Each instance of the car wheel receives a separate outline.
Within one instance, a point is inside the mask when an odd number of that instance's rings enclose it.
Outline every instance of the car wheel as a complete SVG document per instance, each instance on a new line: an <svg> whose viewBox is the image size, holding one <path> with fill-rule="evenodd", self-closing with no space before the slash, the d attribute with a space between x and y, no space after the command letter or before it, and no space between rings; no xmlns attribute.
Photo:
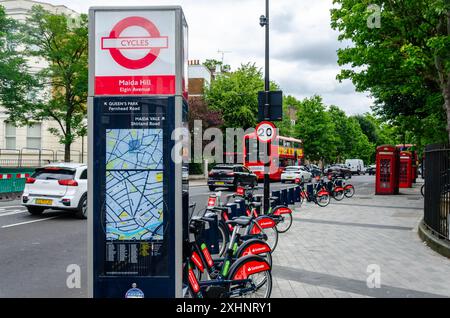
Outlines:
<svg viewBox="0 0 450 318"><path fill-rule="evenodd" d="M28 206L27 209L30 214L35 215L40 215L44 212L45 208L41 207L32 206Z"/></svg>
<svg viewBox="0 0 450 318"><path fill-rule="evenodd" d="M215 191L216 188L213 186L209 186L209 190L211 191Z"/></svg>
<svg viewBox="0 0 450 318"><path fill-rule="evenodd" d="M84 194L81 198L80 200L76 211L75 216L80 219L86 219L87 217L87 194Z"/></svg>

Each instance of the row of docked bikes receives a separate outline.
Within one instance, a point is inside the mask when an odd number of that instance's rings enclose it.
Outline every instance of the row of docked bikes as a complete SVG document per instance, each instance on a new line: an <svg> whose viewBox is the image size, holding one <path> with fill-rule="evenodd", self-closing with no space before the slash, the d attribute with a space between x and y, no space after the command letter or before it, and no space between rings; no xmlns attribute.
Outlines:
<svg viewBox="0 0 450 318"><path fill-rule="evenodd" d="M209 197L207 207L199 212L195 213L196 204L190 206L190 214L188 236L184 243L183 250L184 259L183 266L183 290L185 298L269 298L272 290L272 254L277 248L279 235L289 231L293 222L293 212L289 205L293 203L301 204L305 201L313 202L322 207L326 206L330 203L330 199L341 200L346 197L352 197L355 192L354 187L350 184L345 184L344 180L328 175L328 180L322 179L314 184L301 184L295 187L292 192L295 197L285 201L279 196L270 197L271 205L264 214L262 207L262 195L255 194L261 187L238 187L235 193L227 195L222 200L222 194L218 192ZM205 232L214 233L212 241L207 239Z"/></svg>

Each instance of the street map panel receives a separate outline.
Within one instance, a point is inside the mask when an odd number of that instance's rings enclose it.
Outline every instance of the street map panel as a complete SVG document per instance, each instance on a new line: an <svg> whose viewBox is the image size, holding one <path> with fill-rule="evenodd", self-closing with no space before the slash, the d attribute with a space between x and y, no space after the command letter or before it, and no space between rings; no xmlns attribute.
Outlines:
<svg viewBox="0 0 450 318"><path fill-rule="evenodd" d="M154 169L163 170L163 136L162 129L109 129L106 133L107 137L106 144L106 170L139 170Z"/></svg>
<svg viewBox="0 0 450 318"><path fill-rule="evenodd" d="M161 240L163 233L163 212L164 208L163 195L163 138L162 129L107 129L106 164L107 169L106 176L106 235L108 240Z"/></svg>

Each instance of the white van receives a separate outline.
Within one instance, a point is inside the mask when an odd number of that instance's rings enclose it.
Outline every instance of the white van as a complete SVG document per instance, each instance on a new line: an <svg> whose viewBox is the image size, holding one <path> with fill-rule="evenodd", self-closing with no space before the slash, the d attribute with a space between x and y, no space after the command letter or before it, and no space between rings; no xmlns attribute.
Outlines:
<svg viewBox="0 0 450 318"><path fill-rule="evenodd" d="M351 170L352 174L356 174L360 175L361 174L365 174L365 169L363 160L359 159L348 159L345 161L345 165Z"/></svg>

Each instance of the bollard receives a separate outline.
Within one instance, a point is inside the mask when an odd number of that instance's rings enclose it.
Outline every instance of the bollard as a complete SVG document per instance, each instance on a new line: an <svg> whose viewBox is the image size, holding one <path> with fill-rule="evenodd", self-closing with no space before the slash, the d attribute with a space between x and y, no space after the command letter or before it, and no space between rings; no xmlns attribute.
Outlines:
<svg viewBox="0 0 450 318"><path fill-rule="evenodd" d="M288 193L289 201L289 205L294 205L295 203L295 193L294 188L289 188Z"/></svg>
<svg viewBox="0 0 450 318"><path fill-rule="evenodd" d="M274 207L281 204L280 201L281 193L278 189L278 191L273 191L271 195L272 197L276 197L278 198L277 200L272 202L272 207Z"/></svg>
<svg viewBox="0 0 450 318"><path fill-rule="evenodd" d="M307 190L308 196L310 198L312 198L314 194L314 185L312 184L308 184L307 187L306 192ZM310 200L310 199L308 199L308 203Z"/></svg>
<svg viewBox="0 0 450 318"><path fill-rule="evenodd" d="M296 186L298 187L295 187L294 193L295 201L296 203L301 202L301 198L300 196L301 190L300 186Z"/></svg>
<svg viewBox="0 0 450 318"><path fill-rule="evenodd" d="M284 205L288 205L288 196L287 198L288 193L287 189L283 189L281 192L281 204Z"/></svg>

